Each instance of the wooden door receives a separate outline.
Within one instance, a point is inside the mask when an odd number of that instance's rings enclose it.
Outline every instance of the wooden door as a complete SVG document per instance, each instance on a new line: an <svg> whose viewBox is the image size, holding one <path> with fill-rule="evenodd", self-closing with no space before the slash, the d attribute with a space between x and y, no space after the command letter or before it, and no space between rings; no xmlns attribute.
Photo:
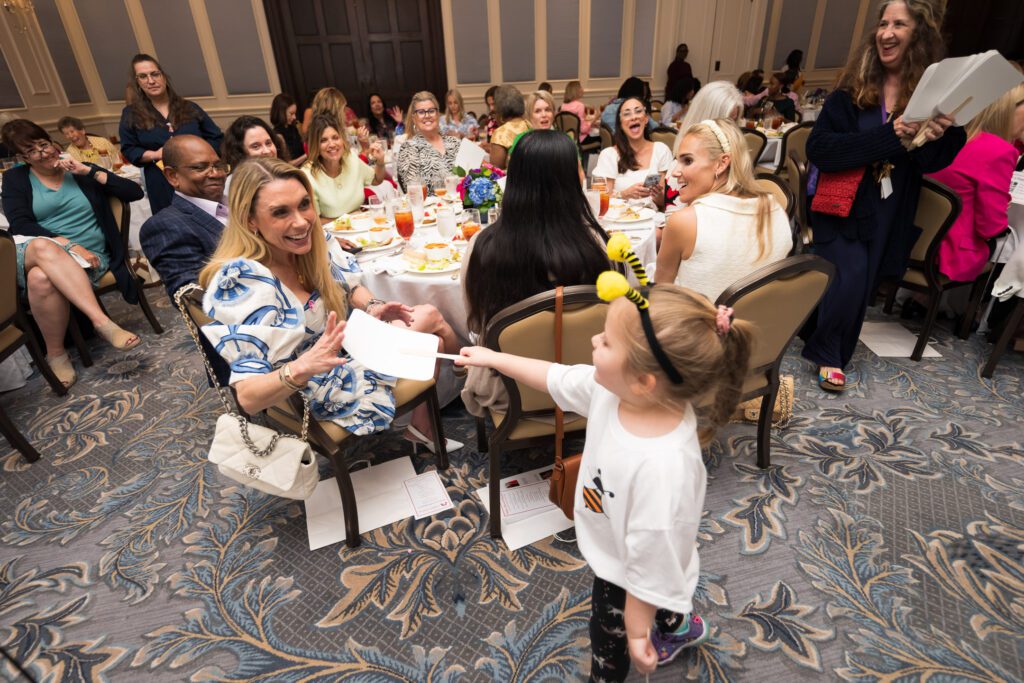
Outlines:
<svg viewBox="0 0 1024 683"><path fill-rule="evenodd" d="M338 87L346 96L350 105L361 115L366 115L366 98L370 93L379 92L388 104L406 106L412 93L427 89L442 100L447 87L440 0L264 0L282 88L307 105L312 92L326 86Z"/></svg>
<svg viewBox="0 0 1024 683"><path fill-rule="evenodd" d="M716 0L715 18L705 83L718 80L724 80L734 83L742 73L755 67L759 61L759 51L762 40L762 31L766 30L766 21L765 16L766 4L761 0Z"/></svg>

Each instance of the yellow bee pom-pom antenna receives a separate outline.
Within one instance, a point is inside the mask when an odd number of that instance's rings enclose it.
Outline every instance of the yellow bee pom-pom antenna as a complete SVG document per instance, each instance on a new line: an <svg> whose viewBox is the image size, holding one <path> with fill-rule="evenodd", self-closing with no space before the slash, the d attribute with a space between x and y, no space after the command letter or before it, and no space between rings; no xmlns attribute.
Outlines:
<svg viewBox="0 0 1024 683"><path fill-rule="evenodd" d="M606 247L609 258L614 261L623 262L627 262L630 266L637 278L640 284L644 286L648 285L648 277L644 268L639 259L633 251L629 238L624 233L614 233L609 239Z"/></svg>
<svg viewBox="0 0 1024 683"><path fill-rule="evenodd" d="M614 271L605 271L599 276L596 284L599 297L603 300L610 302L617 298L624 296L635 304L641 309L646 309L649 305L648 301L636 290L631 287L623 275Z"/></svg>

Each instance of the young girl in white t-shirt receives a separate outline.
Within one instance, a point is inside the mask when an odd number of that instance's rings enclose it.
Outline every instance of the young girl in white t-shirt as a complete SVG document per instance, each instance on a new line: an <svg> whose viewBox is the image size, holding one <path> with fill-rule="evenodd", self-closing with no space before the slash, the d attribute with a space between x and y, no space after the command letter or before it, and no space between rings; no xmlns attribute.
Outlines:
<svg viewBox="0 0 1024 683"><path fill-rule="evenodd" d="M739 399L751 342L749 324L731 319L732 309L716 308L703 296L672 284L651 288L649 301L628 286L621 274L608 272L597 281L600 295L611 302L603 333L593 337L593 365L566 366L496 352L482 347L463 348L457 364L489 367L539 390L547 390L562 409L588 417L586 441L576 489L574 511L579 548L595 573L590 630L592 649L591 681L625 681L632 661L642 674L672 660L683 648L699 645L708 638L708 625L693 613L692 597L700 577L696 538L702 515L706 476L700 449L719 425L727 421ZM710 400L709 423L698 427L692 405L706 398Z"/></svg>

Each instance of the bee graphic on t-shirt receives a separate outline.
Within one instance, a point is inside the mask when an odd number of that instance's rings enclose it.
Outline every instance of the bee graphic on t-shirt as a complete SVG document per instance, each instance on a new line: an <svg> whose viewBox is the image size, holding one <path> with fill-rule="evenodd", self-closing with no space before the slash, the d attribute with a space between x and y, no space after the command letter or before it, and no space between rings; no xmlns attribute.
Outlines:
<svg viewBox="0 0 1024 683"><path fill-rule="evenodd" d="M586 508L598 514L604 514L603 500L603 496L606 495L613 498L615 494L611 491L605 490L601 478L601 470L597 469L598 474L592 479L593 487L583 486L583 500Z"/></svg>

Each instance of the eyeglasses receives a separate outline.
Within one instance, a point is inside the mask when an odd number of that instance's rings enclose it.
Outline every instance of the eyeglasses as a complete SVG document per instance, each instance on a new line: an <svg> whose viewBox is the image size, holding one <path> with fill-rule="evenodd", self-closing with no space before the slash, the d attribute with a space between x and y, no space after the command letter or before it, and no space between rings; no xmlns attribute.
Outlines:
<svg viewBox="0 0 1024 683"><path fill-rule="evenodd" d="M54 149L54 145L48 142L44 142L30 149L22 151L22 155L28 158L40 159L48 152Z"/></svg>
<svg viewBox="0 0 1024 683"><path fill-rule="evenodd" d="M431 108L427 109L417 109L413 111L417 116L421 118L425 118L436 115L438 112L438 108Z"/></svg>
<svg viewBox="0 0 1024 683"><path fill-rule="evenodd" d="M148 73L140 73L136 74L137 81L144 82L150 80L159 80L164 77L163 71L156 70Z"/></svg>
<svg viewBox="0 0 1024 683"><path fill-rule="evenodd" d="M198 175L209 175L213 172L226 173L229 169L229 165L221 160L217 162L205 164L192 164L173 168L183 169Z"/></svg>
<svg viewBox="0 0 1024 683"><path fill-rule="evenodd" d="M646 113L645 109L640 108L636 108L631 110L624 110L621 112L621 116L638 116L642 115Z"/></svg>

